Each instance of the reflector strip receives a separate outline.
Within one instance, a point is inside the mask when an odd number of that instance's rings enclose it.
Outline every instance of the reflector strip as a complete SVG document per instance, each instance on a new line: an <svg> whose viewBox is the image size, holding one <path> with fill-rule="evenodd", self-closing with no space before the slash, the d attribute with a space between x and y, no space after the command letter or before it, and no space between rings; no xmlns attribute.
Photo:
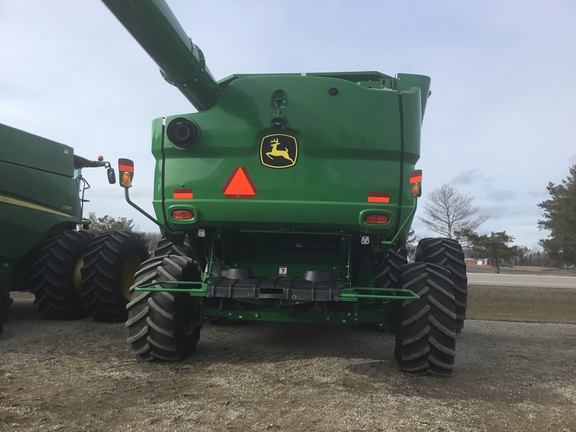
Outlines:
<svg viewBox="0 0 576 432"><path fill-rule="evenodd" d="M192 189L174 189L173 195L174 199L192 199L193 197L193 193Z"/></svg>
<svg viewBox="0 0 576 432"><path fill-rule="evenodd" d="M388 203L390 202L390 198L388 193L382 193L372 192L374 193L369 193L368 198L368 202L373 203Z"/></svg>
<svg viewBox="0 0 576 432"><path fill-rule="evenodd" d="M44 207L23 201L11 198L4 196L0 196L0 203L8 204L26 208L56 215L61 216L68 218L73 217L69 214L67 214Z"/></svg>
<svg viewBox="0 0 576 432"><path fill-rule="evenodd" d="M233 172L223 189L224 195L228 198L251 198L255 196L257 190L245 168L241 167L237 167Z"/></svg>
<svg viewBox="0 0 576 432"><path fill-rule="evenodd" d="M410 183L418 183L422 182L422 171L420 170L419 170L412 172L410 175Z"/></svg>

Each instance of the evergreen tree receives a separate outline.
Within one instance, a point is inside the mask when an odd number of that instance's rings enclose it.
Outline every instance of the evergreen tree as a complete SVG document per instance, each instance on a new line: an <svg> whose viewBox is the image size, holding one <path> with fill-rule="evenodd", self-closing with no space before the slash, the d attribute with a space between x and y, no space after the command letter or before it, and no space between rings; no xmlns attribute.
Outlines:
<svg viewBox="0 0 576 432"><path fill-rule="evenodd" d="M515 238L506 234L506 231L498 232L493 232L489 235L480 235L468 228L457 233L457 236L465 239L471 247L474 255L479 258L490 258L492 263L495 267L496 273L500 273L500 260L507 261L520 256L524 254L527 248L509 245Z"/></svg>
<svg viewBox="0 0 576 432"><path fill-rule="evenodd" d="M538 221L538 228L550 231L548 239L541 239L539 242L548 254L551 259L567 265L576 265L576 164L569 168L569 174L566 180L562 180L561 184L556 185L550 182L547 187L549 193L551 198L542 202L537 206L544 210L543 219Z"/></svg>

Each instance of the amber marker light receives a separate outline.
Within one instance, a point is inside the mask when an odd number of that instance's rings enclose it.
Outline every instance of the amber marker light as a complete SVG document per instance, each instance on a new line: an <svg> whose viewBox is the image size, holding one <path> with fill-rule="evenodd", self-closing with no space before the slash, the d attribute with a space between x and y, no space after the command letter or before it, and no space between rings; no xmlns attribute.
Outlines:
<svg viewBox="0 0 576 432"><path fill-rule="evenodd" d="M118 159L118 168L121 178L121 186L127 188L131 186L132 181L134 173L134 164L132 160L123 158Z"/></svg>
<svg viewBox="0 0 576 432"><path fill-rule="evenodd" d="M193 211L187 210L174 210L170 213L174 219L181 220L186 220L193 219L194 215Z"/></svg>
<svg viewBox="0 0 576 432"><path fill-rule="evenodd" d="M412 192L413 196L418 197L421 195L420 190L420 185L419 183L415 183L412 187Z"/></svg>
<svg viewBox="0 0 576 432"><path fill-rule="evenodd" d="M122 178L122 184L126 187L130 186L131 184L131 180L132 180L131 176L129 172L124 172Z"/></svg>
<svg viewBox="0 0 576 432"><path fill-rule="evenodd" d="M422 171L420 170L415 170L417 171L413 171L410 175L410 183L413 185L411 191L414 197L420 197L422 192L421 189L422 175Z"/></svg>
<svg viewBox="0 0 576 432"><path fill-rule="evenodd" d="M365 222L371 224L385 224L389 222L389 220L388 216L377 214L370 214L372 215L367 215L364 219Z"/></svg>

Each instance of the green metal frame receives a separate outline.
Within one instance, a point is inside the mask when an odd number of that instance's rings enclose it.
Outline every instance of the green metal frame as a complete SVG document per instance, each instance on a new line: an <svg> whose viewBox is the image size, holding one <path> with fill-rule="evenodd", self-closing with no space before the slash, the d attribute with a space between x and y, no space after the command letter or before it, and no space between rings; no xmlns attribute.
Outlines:
<svg viewBox="0 0 576 432"><path fill-rule="evenodd" d="M175 231L171 229L164 224L160 222L131 200L129 194L129 190L133 185L123 186L125 193L125 198L128 204L134 208L144 216L157 225L163 232L167 232L173 235L184 235L185 233L181 231Z"/></svg>
<svg viewBox="0 0 576 432"><path fill-rule="evenodd" d="M409 289L399 288L352 287L348 288L343 288L340 292L338 297L333 301L341 301L356 302L360 299L385 300L416 300L420 297ZM169 281L165 282L153 282L134 287L135 291L186 293L193 297L207 297L207 284L199 281ZM184 286L188 288L156 287L154 287L160 285L173 285ZM389 295L379 293L395 293L403 293L404 295L393 294ZM302 302L298 302L297 304L302 304Z"/></svg>
<svg viewBox="0 0 576 432"><path fill-rule="evenodd" d="M408 217L406 218L397 232L391 240L383 240L380 242L384 245L389 246L393 244L399 237L404 231L407 225L409 225L413 219L414 216L417 209L417 207L418 197L416 197L414 201L414 205Z"/></svg>

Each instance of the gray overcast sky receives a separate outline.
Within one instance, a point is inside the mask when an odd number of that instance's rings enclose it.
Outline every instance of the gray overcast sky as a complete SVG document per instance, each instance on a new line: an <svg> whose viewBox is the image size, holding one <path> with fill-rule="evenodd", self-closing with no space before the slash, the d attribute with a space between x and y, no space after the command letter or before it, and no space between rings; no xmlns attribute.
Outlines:
<svg viewBox="0 0 576 432"><path fill-rule="evenodd" d="M418 166L424 173L424 194L448 182L464 195L473 197L482 214L491 215L479 232L505 231L516 238L516 243L533 248L546 233L536 230L541 211L536 204L548 198L546 184L567 178L569 166L576 163L576 2L572 0L512 1L497 0L441 1L298 1L169 0L170 6L193 41L201 47L216 80L235 73L344 71L375 70L391 75L401 72L427 75L432 78L432 94L423 124L422 153ZM194 111L185 98L162 79L154 63L99 0L0 0L0 122L73 146L77 155L94 158L101 153L115 164L118 157L131 157L136 163L135 185L131 191L133 199L151 212L154 161L149 149L152 118ZM121 187L108 185L103 170L86 170L85 175L91 184L87 211L133 218L145 232L156 228L125 203ZM431 235L420 221L415 222L417 236Z"/></svg>

